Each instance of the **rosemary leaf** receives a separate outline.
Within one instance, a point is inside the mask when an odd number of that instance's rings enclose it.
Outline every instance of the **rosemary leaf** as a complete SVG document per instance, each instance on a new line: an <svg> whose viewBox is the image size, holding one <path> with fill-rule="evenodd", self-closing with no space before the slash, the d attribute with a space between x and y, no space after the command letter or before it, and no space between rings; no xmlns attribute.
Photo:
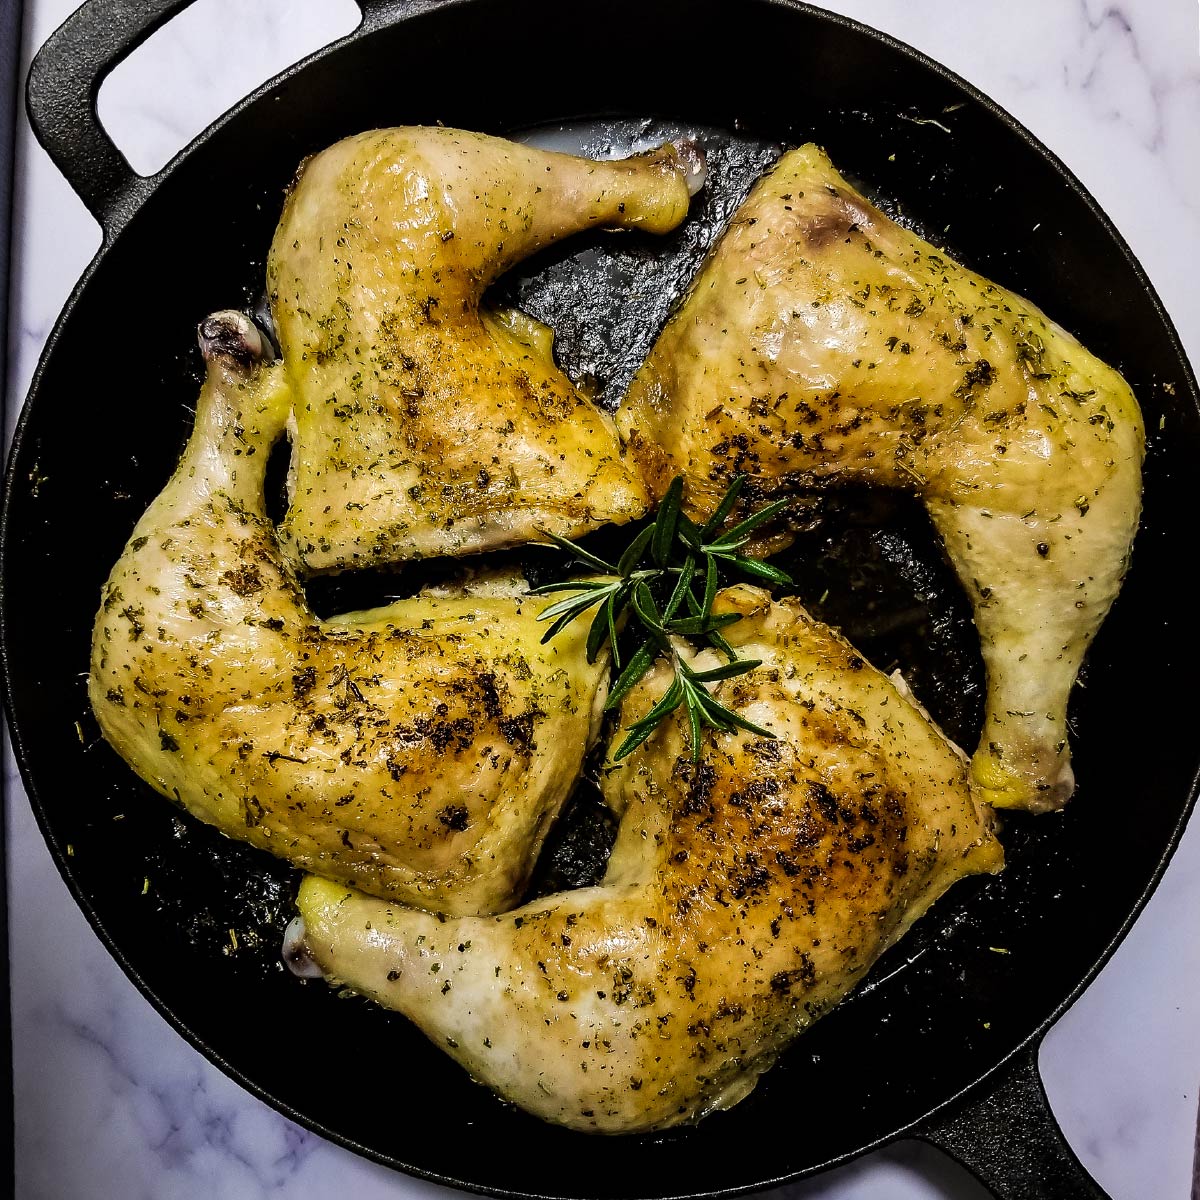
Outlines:
<svg viewBox="0 0 1200 1200"><path fill-rule="evenodd" d="M761 660L743 659L737 659L721 666L700 672L694 672L692 676L694 681L702 683L713 682L742 675L761 665Z"/></svg>
<svg viewBox="0 0 1200 1200"><path fill-rule="evenodd" d="M711 615L718 585L718 572L715 559L710 554L706 561L706 572L704 596L700 610L700 614L704 616Z"/></svg>
<svg viewBox="0 0 1200 1200"><path fill-rule="evenodd" d="M714 713L705 705L698 701L697 705L700 718L703 724L720 732L735 732L735 727L724 718L719 711Z"/></svg>
<svg viewBox="0 0 1200 1200"><path fill-rule="evenodd" d="M625 589L621 590L609 596L604 606L606 622L613 668L620 670L620 656L616 625L616 620L618 604L622 609L627 598L627 593Z"/></svg>
<svg viewBox="0 0 1200 1200"><path fill-rule="evenodd" d="M602 600L606 594L617 591L620 583L610 583L599 589L590 589L551 604L539 613L537 619L540 621L553 619L568 611L578 615Z"/></svg>
<svg viewBox="0 0 1200 1200"><path fill-rule="evenodd" d="M570 611L560 616L547 630L540 640L541 644L546 644L551 640L569 624L575 617L580 614L576 611Z"/></svg>
<svg viewBox="0 0 1200 1200"><path fill-rule="evenodd" d="M610 711L617 707L625 696L644 676L658 656L659 648L656 642L652 639L645 642L632 656L611 690L605 705L605 711Z"/></svg>
<svg viewBox="0 0 1200 1200"><path fill-rule="evenodd" d="M702 547L704 553L726 560L733 557L734 553L749 543L751 539L748 535L728 543L722 542L715 542Z"/></svg>
<svg viewBox="0 0 1200 1200"><path fill-rule="evenodd" d="M685 559L679 574L673 591L663 612L663 620L670 620L683 602L686 595L690 594L691 581L695 570L695 561L693 556L689 554Z"/></svg>
<svg viewBox="0 0 1200 1200"><path fill-rule="evenodd" d="M671 620L666 627L670 633L686 636L706 636L711 632L735 623L743 618L743 614L734 612L695 616Z"/></svg>
<svg viewBox="0 0 1200 1200"><path fill-rule="evenodd" d="M685 514L681 511L679 515L677 529L680 539L692 550L700 550L703 542L700 527Z"/></svg>
<svg viewBox="0 0 1200 1200"><path fill-rule="evenodd" d="M694 764L699 761L700 755L702 731L701 708L689 694L687 706L690 728L691 752L691 760ZM693 690L689 688L689 693Z"/></svg>
<svg viewBox="0 0 1200 1200"><path fill-rule="evenodd" d="M737 655L735 650L719 631L712 631L707 635L707 640L716 648L726 655L731 662L737 660Z"/></svg>
<svg viewBox="0 0 1200 1200"><path fill-rule="evenodd" d="M624 577L629 575L640 561L646 548L655 532L656 525L652 523L639 532L622 555L617 566L617 573Z"/></svg>
<svg viewBox="0 0 1200 1200"><path fill-rule="evenodd" d="M538 533L560 548L568 552L577 560L584 564L610 575L619 573L616 567L574 543L568 539L549 531L538 529Z"/></svg>
<svg viewBox="0 0 1200 1200"><path fill-rule="evenodd" d="M597 609L590 626L586 644L587 662L593 663L602 647L608 638L610 617L609 607L614 595L610 594L603 604Z"/></svg>
<svg viewBox="0 0 1200 1200"><path fill-rule="evenodd" d="M662 615L659 611L647 584L643 580L639 580L634 587L631 598L634 609L645 626L652 631L661 634L665 634Z"/></svg>
<svg viewBox="0 0 1200 1200"><path fill-rule="evenodd" d="M777 737L773 732L742 717L733 710L723 705L706 690L699 694L699 700L707 713L737 727L773 740Z"/></svg>
<svg viewBox="0 0 1200 1200"><path fill-rule="evenodd" d="M713 611L724 569L774 584L792 583L785 571L742 552L755 530L787 506L778 500L721 532L747 480L738 474L703 527L682 512L684 477L672 479L655 520L639 530L614 566L564 537L549 533L543 535L585 567L604 572L608 579L562 580L531 589L531 595L568 594L548 605L538 617L551 623L542 640L546 643L576 618L593 610L586 640L587 660L594 661L607 641L616 677L605 705L605 712L616 709L662 655L668 658L674 674L664 694L647 713L631 725L613 757L617 762L631 755L681 704L685 709L692 761L699 761L704 727L727 733L744 730L769 738L776 736L718 701L707 685L744 675L761 664L758 660L742 659L720 630L742 619L742 613ZM713 646L727 661L703 671L693 670L675 639L695 639ZM622 667L618 631L628 608L644 637ZM703 575L702 598L697 598L695 585Z"/></svg>
<svg viewBox="0 0 1200 1200"><path fill-rule="evenodd" d="M541 595L564 591L592 591L608 586L607 581L583 580L561 580L529 589L528 595Z"/></svg>
<svg viewBox="0 0 1200 1200"><path fill-rule="evenodd" d="M631 731L640 729L644 726L653 729L668 715L675 710L684 699L684 684L681 678L676 675L666 692L648 712L630 727Z"/></svg>
<svg viewBox="0 0 1200 1200"><path fill-rule="evenodd" d="M768 505L740 522L711 544L714 548L718 547L727 549L733 543L746 537L749 533L774 517L788 506L789 500L779 500Z"/></svg>
<svg viewBox="0 0 1200 1200"><path fill-rule="evenodd" d="M674 477L662 501L654 525L652 552L654 562L660 567L665 567L669 563L671 547L675 540L681 507L684 482L683 475Z"/></svg>
<svg viewBox="0 0 1200 1200"><path fill-rule="evenodd" d="M788 585L794 582L788 574L773 565L751 557L740 555L736 555L727 559L733 567L753 577L765 580L772 583Z"/></svg>
<svg viewBox="0 0 1200 1200"><path fill-rule="evenodd" d="M747 479L745 473L735 476L717 508L699 532L700 540L705 541L722 526L732 510Z"/></svg>
<svg viewBox="0 0 1200 1200"><path fill-rule="evenodd" d="M618 762L631 754L653 734L655 726L647 725L629 731L627 736L614 754L613 761Z"/></svg>

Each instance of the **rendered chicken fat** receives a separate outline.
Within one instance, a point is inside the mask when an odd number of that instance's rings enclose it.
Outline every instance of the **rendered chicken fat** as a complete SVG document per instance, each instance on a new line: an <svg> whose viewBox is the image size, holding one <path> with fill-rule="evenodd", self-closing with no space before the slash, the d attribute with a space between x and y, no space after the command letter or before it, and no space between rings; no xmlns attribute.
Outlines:
<svg viewBox="0 0 1200 1200"><path fill-rule="evenodd" d="M960 265L889 219L849 186L820 150L811 145L787 153L750 193L653 349L618 414L618 425L654 496L660 497L676 473L687 477L687 502L693 514L709 512L735 473L751 476L747 494L759 499L801 493L851 480L902 488L921 497L972 601L988 677L986 722L972 768L975 784L989 804L1042 811L1062 807L1074 789L1066 726L1067 701L1081 662L1122 582L1139 518L1144 437L1140 410L1125 380L1031 304Z"/></svg>
<svg viewBox="0 0 1200 1200"><path fill-rule="evenodd" d="M573 786L598 727L605 692L606 658L587 664L583 630L573 630L542 647L541 602L527 598L520 576L484 579L468 588L432 590L381 609L317 621L284 560L264 508L263 483L269 449L282 431L290 399L278 366L259 365L264 343L246 317L228 312L206 320L200 334L208 368L190 441L175 474L139 522L105 586L93 636L89 695L103 734L141 777L204 821L304 868L407 903L451 913L496 911L516 901L551 821Z"/></svg>
<svg viewBox="0 0 1200 1200"><path fill-rule="evenodd" d="M665 1128L737 1103L794 1037L852 989L869 967L958 877L1000 869L1003 857L987 810L976 807L968 787L965 759L895 685L792 600L775 603L755 588L737 587L720 594L717 607L746 614L726 631L740 655L763 661L752 673L718 685L718 696L778 736L707 734L699 763L692 763L682 717L670 717L643 747L605 771L605 796L623 819L602 885L545 897L499 917L438 920L309 876L299 891L304 943L292 955L409 1017L481 1082L540 1117L584 1131L623 1133ZM625 726L647 712L669 683L670 669L662 662L625 699L621 716ZM698 669L716 664L708 651L694 660Z"/></svg>

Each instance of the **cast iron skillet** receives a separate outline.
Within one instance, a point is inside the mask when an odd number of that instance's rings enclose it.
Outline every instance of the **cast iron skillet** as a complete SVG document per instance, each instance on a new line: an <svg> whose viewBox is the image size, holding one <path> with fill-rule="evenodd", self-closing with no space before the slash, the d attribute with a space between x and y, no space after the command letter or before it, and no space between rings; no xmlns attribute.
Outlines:
<svg viewBox="0 0 1200 1200"><path fill-rule="evenodd" d="M1008 115L957 77L903 45L843 18L784 0L644 0L628 20L553 0L362 0L362 26L243 101L155 177L136 176L96 122L95 95L105 73L188 0L90 0L47 42L30 71L29 110L37 135L104 228L104 243L63 312L36 375L9 463L0 544L0 624L13 741L33 807L66 882L112 954L157 1008L212 1061L288 1116L365 1155L429 1179L502 1195L609 1198L726 1194L808 1175L902 1136L925 1138L959 1158L1001 1197L1100 1197L1050 1117L1035 1065L1041 1036L1110 955L1162 873L1193 800L1197 757L1191 714L1154 689L1172 674L1193 679L1200 665L1192 605L1174 568L1190 536L1200 397L1168 317L1128 248L1076 179ZM1152 431L1144 521L1129 582L1095 646L1073 709L1079 792L1064 816L1006 821L1007 872L958 886L872 974L864 988L800 1040L745 1102L691 1130L602 1141L548 1127L492 1098L400 1019L322 986L301 986L278 967L276 946L295 882L293 872L182 817L140 785L97 737L82 682L98 589L137 517L172 470L199 375L191 330L207 311L255 300L282 191L301 157L366 126L437 121L505 133L567 120L649 116L728 132L718 180L732 188L765 144L818 139L845 170L947 241L969 264L1030 296L1130 378ZM847 625L873 657L903 660L953 733L977 717L978 668L963 607L928 531L911 510L837 505L801 548L810 598ZM678 283L694 266L721 213L711 208L667 244L597 241L562 248L509 287L558 325L564 359L613 388L645 349Z"/></svg>

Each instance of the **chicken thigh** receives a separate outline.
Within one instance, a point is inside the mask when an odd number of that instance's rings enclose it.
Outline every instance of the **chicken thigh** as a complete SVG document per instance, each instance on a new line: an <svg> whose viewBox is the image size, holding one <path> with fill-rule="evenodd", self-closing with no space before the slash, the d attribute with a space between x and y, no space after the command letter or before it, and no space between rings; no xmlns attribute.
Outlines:
<svg viewBox="0 0 1200 1200"><path fill-rule="evenodd" d="M605 771L605 797L623 816L603 884L539 899L503 916L440 921L310 876L299 891L300 928L284 951L299 970L311 966L406 1015L482 1082L544 1119L586 1131L637 1132L688 1122L740 1101L791 1040L853 988L873 962L960 876L998 870L1003 858L986 809L977 809L967 785L966 761L899 686L871 667L831 629L812 620L794 599L773 604L760 590L740 585L718 595L717 609L745 614L725 632L742 655L763 661L753 672L715 686L720 700L778 736L707 733L700 760L693 763L683 715L670 716L643 747ZM645 714L669 685L671 668L660 662L623 701L625 726ZM713 651L695 658L696 669L717 665Z"/></svg>
<svg viewBox="0 0 1200 1200"><path fill-rule="evenodd" d="M690 187L700 186L703 160L692 146L669 147L629 160L601 162L538 150L473 132L418 127L373 131L342 141L305 162L288 199L271 248L267 269L271 307L296 402L291 503L280 530L285 548L306 570L319 571L499 548L538 539L541 529L569 536L642 515L647 499L637 471L626 463L611 418L584 398L554 364L549 330L519 313L480 313L480 299L492 280L527 255L573 232L598 227L668 232L687 215Z"/></svg>
<svg viewBox="0 0 1200 1200"><path fill-rule="evenodd" d="M817 147L809 145L786 154L746 200L643 366L618 415L619 426L656 497L679 472L687 477L687 503L696 514L710 511L734 474L748 473L750 498L776 497L850 480L903 488L921 497L972 601L988 677L985 725L971 771L980 795L992 804L1042 811L1061 807L1073 790L1066 723L1068 697L1085 652L1121 586L1139 516L1144 439L1141 413L1127 383L1033 305L961 266L880 212L847 184Z"/></svg>
<svg viewBox="0 0 1200 1200"><path fill-rule="evenodd" d="M208 367L190 440L175 475L142 517L107 582L94 628L89 693L103 735L144 780L206 822L294 863L379 895L443 912L492 912L513 902L526 881L546 829L580 773L606 691L606 658L588 665L583 632L568 631L541 646L540 602L526 597L519 579L419 596L373 611L318 622L309 609L264 513L263 484L269 448L282 432L290 401L280 370L258 364L264 344L247 318L226 312L204 322L200 336Z"/></svg>

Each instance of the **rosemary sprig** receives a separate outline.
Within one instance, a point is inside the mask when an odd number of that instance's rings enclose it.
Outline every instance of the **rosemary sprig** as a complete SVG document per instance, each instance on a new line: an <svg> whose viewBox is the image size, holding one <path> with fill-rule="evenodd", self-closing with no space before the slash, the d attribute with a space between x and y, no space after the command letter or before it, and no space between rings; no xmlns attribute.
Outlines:
<svg viewBox="0 0 1200 1200"><path fill-rule="evenodd" d="M740 614L712 612L723 568L772 584L791 584L791 578L779 568L743 552L754 531L780 513L787 501L771 503L727 529L723 528L747 479L743 474L735 478L715 510L702 526L682 512L683 476L673 479L654 520L636 535L614 565L571 541L547 532L546 538L603 577L590 580L562 580L533 589L532 594L571 593L545 608L538 619L552 622L541 640L547 642L578 617L595 608L587 639L588 662L593 662L606 642L610 647L613 669L619 672L608 697L606 711L615 709L661 655L669 658L675 675L665 694L642 718L633 724L613 757L618 762L647 740L664 719L683 705L687 712L692 760L698 761L704 727L728 732L740 728L772 739L775 735L720 703L706 685L743 674L760 665L760 660L740 659L721 631L742 618ZM679 640L701 641L716 648L727 661L707 671L695 671L678 651ZM639 627L641 641L622 667L618 631L630 616Z"/></svg>

